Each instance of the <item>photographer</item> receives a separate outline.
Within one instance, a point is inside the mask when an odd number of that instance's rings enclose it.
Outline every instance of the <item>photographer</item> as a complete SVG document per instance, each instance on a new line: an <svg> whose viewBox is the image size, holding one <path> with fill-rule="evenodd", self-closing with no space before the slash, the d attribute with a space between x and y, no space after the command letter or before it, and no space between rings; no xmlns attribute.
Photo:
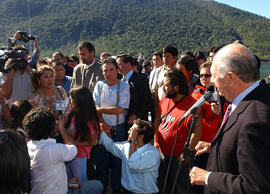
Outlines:
<svg viewBox="0 0 270 194"><path fill-rule="evenodd" d="M39 44L38 46L38 41L37 37L31 36L32 35L27 35L27 33L18 31L14 34L14 38L16 39L16 43L18 40L25 42L29 42L29 41L34 39L34 45L35 49L33 53L31 58L29 59L28 55L27 57L26 55L26 60L27 60L29 65L32 69L36 69L36 65L38 60L39 60L40 55Z"/></svg>
<svg viewBox="0 0 270 194"><path fill-rule="evenodd" d="M15 101L20 100L24 100L26 99L33 93L34 89L32 83L30 73L31 75L32 69L28 66L28 62L24 59L26 58L15 58L11 59L12 58L8 59L5 65L5 70L9 71L8 72L6 81L2 86L3 95L4 95L6 99L9 99L9 106Z"/></svg>
<svg viewBox="0 0 270 194"><path fill-rule="evenodd" d="M36 69L36 65L39 58L40 54L37 37L29 35L25 32L22 32L18 31L14 34L14 38L8 38L8 46L4 46L0 48L0 72L6 73L4 67L7 60L11 58L24 58L28 63L31 68ZM28 41L33 40L35 49L31 58L28 57L29 51L22 45L25 43L30 42ZM18 41L22 41L23 44L17 44Z"/></svg>

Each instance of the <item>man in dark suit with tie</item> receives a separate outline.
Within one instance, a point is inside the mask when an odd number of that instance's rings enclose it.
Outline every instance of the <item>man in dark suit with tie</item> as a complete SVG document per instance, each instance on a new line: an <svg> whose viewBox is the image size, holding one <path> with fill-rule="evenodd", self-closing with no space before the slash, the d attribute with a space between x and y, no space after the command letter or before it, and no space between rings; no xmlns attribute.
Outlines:
<svg viewBox="0 0 270 194"><path fill-rule="evenodd" d="M139 74L133 71L131 66L132 60L132 56L126 54L122 54L117 56L117 63L119 66L121 74L125 77L122 79L128 82L130 87L130 103L127 116L127 120L128 124L132 125L134 120L138 119L139 118L144 120L148 120L148 112L150 112L152 107L152 98L151 93L149 87L148 80L146 76Z"/></svg>
<svg viewBox="0 0 270 194"><path fill-rule="evenodd" d="M231 103L230 114L227 109L228 118L223 123L216 136L211 143L199 142L196 147L197 155L204 153L209 152L209 157L207 167L207 171L196 167L191 170L190 175L191 184L205 186L204 193L238 193L270 193L270 143L269 139L270 135L270 90L258 82L259 76L254 55L248 48L238 42L224 47L215 55L211 69L212 79L220 94L226 98Z"/></svg>

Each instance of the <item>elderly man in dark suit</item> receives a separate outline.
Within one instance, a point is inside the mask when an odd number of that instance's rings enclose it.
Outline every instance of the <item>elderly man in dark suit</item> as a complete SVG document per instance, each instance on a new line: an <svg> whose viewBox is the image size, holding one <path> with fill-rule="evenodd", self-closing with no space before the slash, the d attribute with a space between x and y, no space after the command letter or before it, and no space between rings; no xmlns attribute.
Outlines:
<svg viewBox="0 0 270 194"><path fill-rule="evenodd" d="M127 81L129 83L130 89L130 103L127 116L127 121L130 127L133 123L133 121L139 118L144 120L148 120L148 112L150 112L152 108L152 96L150 91L147 77L141 74L139 74L132 70L131 64L133 59L132 60L132 56L126 54L122 54L117 56L117 64L119 65L120 71L123 76L123 80Z"/></svg>
<svg viewBox="0 0 270 194"><path fill-rule="evenodd" d="M191 170L190 175L191 184L205 186L204 193L238 193L270 193L270 143L269 139L270 135L270 90L258 82L258 71L256 65L256 60L252 52L246 47L238 43L234 43L224 47L215 55L211 69L212 80L221 95L231 102L226 112L221 126L215 138L211 143L201 142L196 146L197 155L204 153L209 152L209 157L207 167L207 171L196 167Z"/></svg>

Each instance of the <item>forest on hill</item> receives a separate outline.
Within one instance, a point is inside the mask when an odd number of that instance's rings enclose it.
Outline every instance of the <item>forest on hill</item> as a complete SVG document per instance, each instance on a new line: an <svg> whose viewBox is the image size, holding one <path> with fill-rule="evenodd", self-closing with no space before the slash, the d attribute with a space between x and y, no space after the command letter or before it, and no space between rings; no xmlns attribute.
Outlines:
<svg viewBox="0 0 270 194"><path fill-rule="evenodd" d="M30 32L39 38L40 47L42 52L42 56L50 56L54 51L59 50L66 54L77 53L77 46L79 41L87 40L93 43L96 48L96 54L98 55L103 51L108 51L114 54L120 51L126 52L136 55L140 52L144 52L147 57L154 51L160 50L165 46L169 44L176 46L180 52L186 50L197 51L195 50L208 51L212 46L226 44L237 40L241 41L252 49L261 59L270 60L270 20L266 18L209 0L74 0L0 0L0 23L1 27L0 34L0 46L6 45L8 37L13 35L16 30Z"/></svg>

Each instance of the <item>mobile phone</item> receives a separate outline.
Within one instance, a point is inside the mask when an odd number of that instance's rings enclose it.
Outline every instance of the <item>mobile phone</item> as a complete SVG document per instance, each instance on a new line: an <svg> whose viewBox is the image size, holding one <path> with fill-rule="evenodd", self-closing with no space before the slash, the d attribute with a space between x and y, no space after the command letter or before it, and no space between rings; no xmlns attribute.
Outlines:
<svg viewBox="0 0 270 194"><path fill-rule="evenodd" d="M79 186L77 182L73 181L69 183L69 187L73 187L77 188Z"/></svg>

